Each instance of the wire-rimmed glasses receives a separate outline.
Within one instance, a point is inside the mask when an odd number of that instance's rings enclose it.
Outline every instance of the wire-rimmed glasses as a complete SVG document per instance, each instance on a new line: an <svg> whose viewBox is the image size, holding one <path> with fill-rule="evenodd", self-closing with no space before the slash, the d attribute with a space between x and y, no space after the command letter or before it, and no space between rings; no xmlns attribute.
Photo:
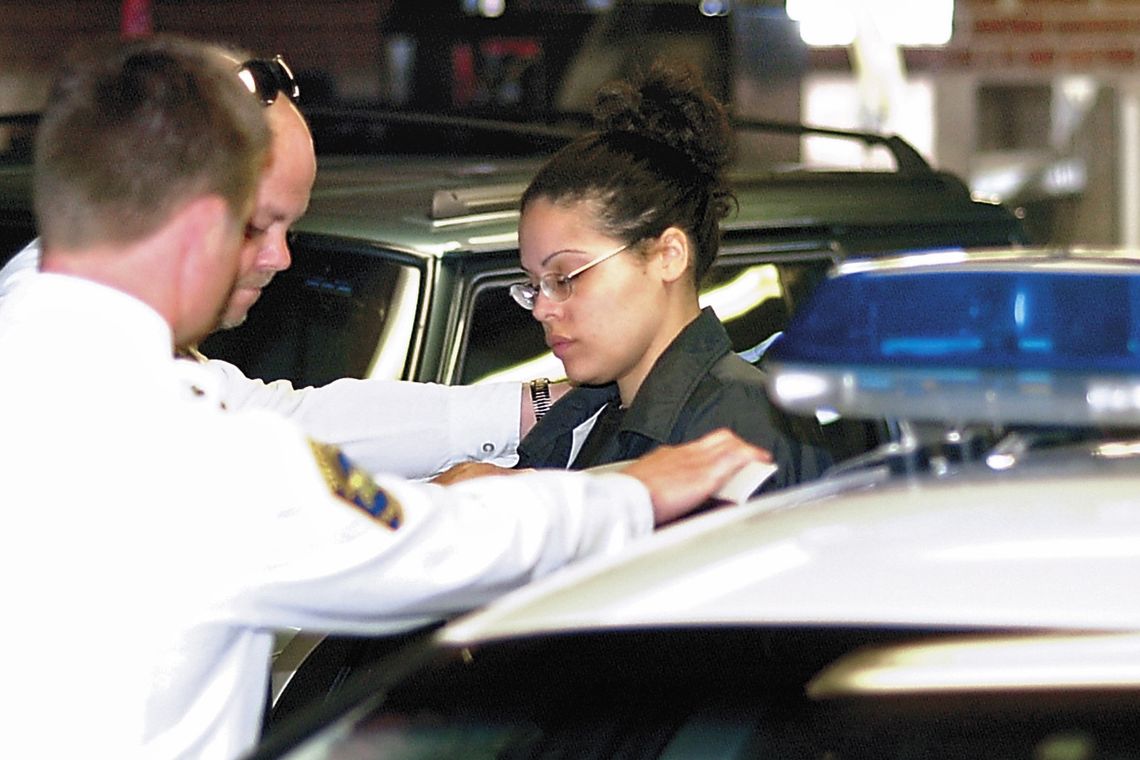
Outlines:
<svg viewBox="0 0 1140 760"><path fill-rule="evenodd" d="M539 292L554 302L565 302L573 293L573 280L586 271L628 249L633 244L627 243L616 249L601 255L565 275L549 272L539 277L537 285L527 282L513 284L509 290L511 297L524 309L533 310Z"/></svg>

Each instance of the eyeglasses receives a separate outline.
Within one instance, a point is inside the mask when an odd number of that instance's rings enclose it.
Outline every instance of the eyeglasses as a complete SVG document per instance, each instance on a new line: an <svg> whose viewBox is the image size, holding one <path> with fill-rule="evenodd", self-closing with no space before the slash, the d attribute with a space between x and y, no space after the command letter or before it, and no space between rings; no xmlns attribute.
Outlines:
<svg viewBox="0 0 1140 760"><path fill-rule="evenodd" d="M295 103L300 95L299 86L292 71L280 54L271 59L251 59L241 64L238 69L239 78L252 94L256 95L265 107L275 102L279 93Z"/></svg>
<svg viewBox="0 0 1140 760"><path fill-rule="evenodd" d="M586 271L628 249L633 244L627 243L619 248L596 258L565 275L550 272L542 275L536 285L526 282L513 284L508 291L513 299L526 310L533 310L539 292L555 302L564 302L573 295L573 280Z"/></svg>

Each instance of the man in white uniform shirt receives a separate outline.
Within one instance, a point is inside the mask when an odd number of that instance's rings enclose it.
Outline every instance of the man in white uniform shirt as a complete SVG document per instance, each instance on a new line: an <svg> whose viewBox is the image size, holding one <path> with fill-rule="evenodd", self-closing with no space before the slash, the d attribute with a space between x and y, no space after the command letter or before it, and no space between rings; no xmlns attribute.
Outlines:
<svg viewBox="0 0 1140 760"><path fill-rule="evenodd" d="M342 447L359 465L371 471L394 473L413 478L425 478L466 460L508 466L514 463L517 443L534 423L534 408L528 387L513 383L458 387L394 381L345 379L317 388L295 388L285 380L268 383L246 377L236 365L195 355L209 372L201 377L228 409L269 409L296 420L311 437ZM286 63L279 59L233 60L234 70L264 106L274 142L271 159L259 179L254 212L246 231L247 245L256 250L254 265L240 283L219 326L225 328L239 325L274 275L292 264L286 233L307 208L317 168L311 132L294 102L299 90ZM37 239L0 269L0 300L38 267L40 252ZM566 387L555 384L551 389L557 397Z"/></svg>
<svg viewBox="0 0 1140 760"><path fill-rule="evenodd" d="M268 157L270 140L263 113L216 52L196 43L158 36L75 61L58 77L37 134L34 190L43 254L41 267L0 302L0 449L1 569L8 580L2 645L12 655L5 669L5 684L18 697L5 730L5 746L18 756L187 757L233 758L252 747L262 715L273 630L287 626L368 635L392 622L451 616L581 557L615 551L697 506L745 465L770 457L723 431L684 447L664 448L630 465L625 474L537 473L473 479L448 487L362 473L336 448L308 440L293 423L272 412L222 410L208 389L208 368L172 358L173 347L191 345L217 327L257 263L255 248L243 244L259 173Z"/></svg>

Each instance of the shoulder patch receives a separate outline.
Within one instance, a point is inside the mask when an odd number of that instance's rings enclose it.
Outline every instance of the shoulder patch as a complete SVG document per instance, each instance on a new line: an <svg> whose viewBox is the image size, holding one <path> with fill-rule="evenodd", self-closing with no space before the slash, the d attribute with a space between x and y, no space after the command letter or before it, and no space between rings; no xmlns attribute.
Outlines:
<svg viewBox="0 0 1140 760"><path fill-rule="evenodd" d="M393 530L398 529L403 522L403 511L400 503L378 486L370 475L353 464L338 447L309 440L317 464L330 490L342 499L367 513Z"/></svg>

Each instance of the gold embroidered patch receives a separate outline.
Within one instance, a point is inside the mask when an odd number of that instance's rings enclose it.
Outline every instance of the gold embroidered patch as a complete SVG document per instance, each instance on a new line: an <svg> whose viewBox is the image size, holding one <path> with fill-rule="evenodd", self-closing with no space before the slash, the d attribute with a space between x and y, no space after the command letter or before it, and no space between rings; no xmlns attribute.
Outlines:
<svg viewBox="0 0 1140 760"><path fill-rule="evenodd" d="M392 529L398 529L403 521L403 513L401 505L376 484L370 475L357 467L335 446L310 440L310 445L319 468L330 490L342 499L359 508Z"/></svg>

